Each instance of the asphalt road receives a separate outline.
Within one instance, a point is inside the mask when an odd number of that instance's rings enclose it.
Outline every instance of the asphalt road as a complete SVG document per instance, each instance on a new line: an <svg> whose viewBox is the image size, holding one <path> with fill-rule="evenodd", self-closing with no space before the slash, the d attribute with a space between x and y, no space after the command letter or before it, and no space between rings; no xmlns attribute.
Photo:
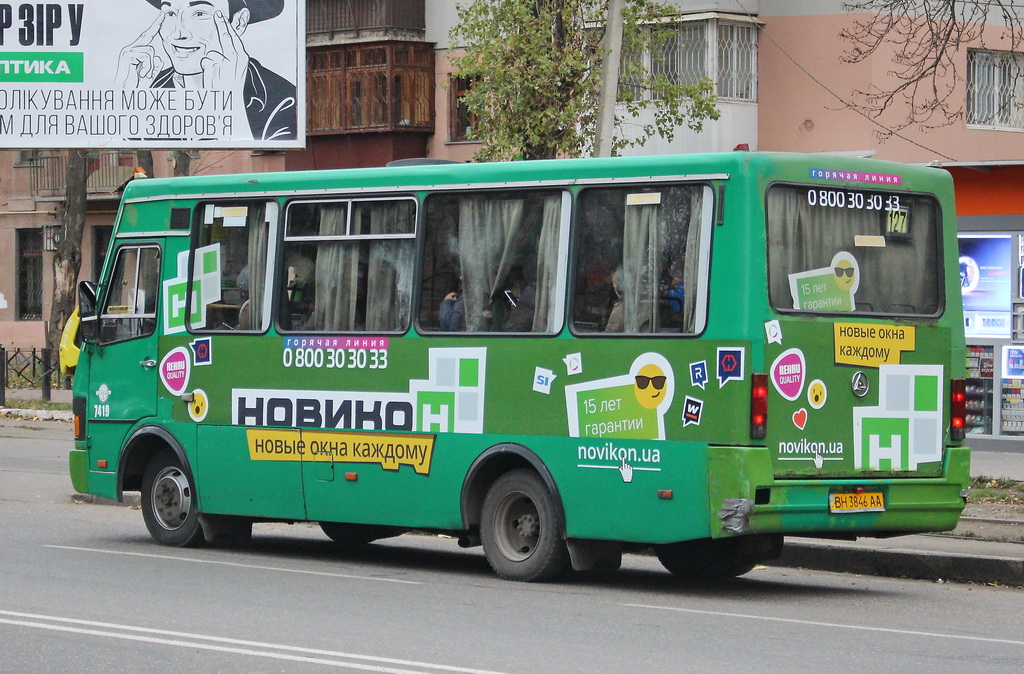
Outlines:
<svg viewBox="0 0 1024 674"><path fill-rule="evenodd" d="M1024 592L1013 589L888 579L776 568L758 569L734 583L710 587L680 584L652 558L629 556L618 574L576 577L556 584L526 585L501 581L492 574L479 549L461 550L450 540L408 535L348 555L339 551L314 527L307 525L256 525L252 546L182 550L159 547L147 535L140 512L127 507L74 504L62 460L66 435L0 426L0 487L0 672L134 671L139 672L298 672L327 671L442 672L827 671L846 670L1024 672L1024 633L1020 613Z"/></svg>

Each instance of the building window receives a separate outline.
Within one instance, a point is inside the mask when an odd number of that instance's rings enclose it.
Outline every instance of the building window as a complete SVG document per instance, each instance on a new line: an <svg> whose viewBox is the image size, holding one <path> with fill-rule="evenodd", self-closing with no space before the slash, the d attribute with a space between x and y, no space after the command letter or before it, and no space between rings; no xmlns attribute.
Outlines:
<svg viewBox="0 0 1024 674"><path fill-rule="evenodd" d="M662 75L671 83L683 86L693 85L704 76L715 81L715 93L722 100L757 102L757 25L750 23L732 23L716 18L681 22L673 25L673 33L662 47L661 59L652 59L650 54L625 54L624 59L641 64L655 75ZM637 82L627 82L635 99L653 98L649 92L643 92Z"/></svg>
<svg viewBox="0 0 1024 674"><path fill-rule="evenodd" d="M414 42L389 42L385 43L349 45L320 50L310 50L307 55L308 85L308 129L312 132L413 130L430 132L433 128L433 106L434 84L433 50L429 44Z"/></svg>
<svg viewBox="0 0 1024 674"><path fill-rule="evenodd" d="M450 98L449 108L450 112L450 142L462 142L472 140L472 132L478 117L470 111L463 100L465 95L469 91L471 84L470 78L462 77L451 77L449 86Z"/></svg>
<svg viewBox="0 0 1024 674"><path fill-rule="evenodd" d="M18 288L17 320L35 321L42 320L43 236L42 229L19 229L16 236Z"/></svg>
<svg viewBox="0 0 1024 674"><path fill-rule="evenodd" d="M971 50L968 54L967 99L967 123L971 124L1018 129L1024 128L1024 53Z"/></svg>
<svg viewBox="0 0 1024 674"><path fill-rule="evenodd" d="M14 166L38 166L41 162L43 154L43 151L38 149L31 149L27 150L18 150Z"/></svg>

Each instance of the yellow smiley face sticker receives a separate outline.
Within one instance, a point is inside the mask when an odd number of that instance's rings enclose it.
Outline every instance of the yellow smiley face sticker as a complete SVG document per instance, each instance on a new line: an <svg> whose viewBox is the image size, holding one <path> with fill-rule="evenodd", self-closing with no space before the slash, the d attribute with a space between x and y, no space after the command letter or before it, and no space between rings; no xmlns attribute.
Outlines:
<svg viewBox="0 0 1024 674"><path fill-rule="evenodd" d="M849 291L854 287L856 270L853 264L848 260L842 259L837 262L833 268L835 278L835 282L840 289L844 291Z"/></svg>
<svg viewBox="0 0 1024 674"><path fill-rule="evenodd" d="M197 388L193 393L193 398L192 402L188 403L188 412L191 419L196 422L199 422L206 418L209 406L208 398L203 390Z"/></svg>
<svg viewBox="0 0 1024 674"><path fill-rule="evenodd" d="M808 385L807 394L808 404L815 409L821 409L824 405L827 399L827 390L823 381L819 379L815 379Z"/></svg>
<svg viewBox="0 0 1024 674"><path fill-rule="evenodd" d="M645 364L634 377L634 393L639 404L646 409L653 409L658 407L664 399L667 377L659 366L652 364Z"/></svg>

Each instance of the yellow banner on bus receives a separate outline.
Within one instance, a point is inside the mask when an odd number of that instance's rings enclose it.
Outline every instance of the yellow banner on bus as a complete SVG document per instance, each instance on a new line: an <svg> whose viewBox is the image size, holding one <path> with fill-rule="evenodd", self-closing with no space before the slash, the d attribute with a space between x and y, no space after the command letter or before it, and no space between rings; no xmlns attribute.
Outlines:
<svg viewBox="0 0 1024 674"><path fill-rule="evenodd" d="M378 464L385 470L396 471L403 465L411 466L418 474L429 475L436 435L415 434L363 433L354 431L306 431L299 429L280 430L258 429L247 429L246 433L251 460L276 461L291 461Z"/></svg>
<svg viewBox="0 0 1024 674"><path fill-rule="evenodd" d="M835 363L877 368L881 364L900 364L902 352L916 350L916 326L893 326L856 323L834 323Z"/></svg>

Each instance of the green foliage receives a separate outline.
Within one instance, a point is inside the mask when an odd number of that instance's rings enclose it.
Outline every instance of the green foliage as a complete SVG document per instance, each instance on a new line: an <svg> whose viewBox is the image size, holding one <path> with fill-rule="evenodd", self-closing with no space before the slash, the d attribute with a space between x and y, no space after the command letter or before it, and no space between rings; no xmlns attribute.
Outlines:
<svg viewBox="0 0 1024 674"><path fill-rule="evenodd" d="M595 140L601 80L601 61L607 52L602 45L608 0L478 0L458 7L459 21L450 33L453 45L465 45L463 54L449 57L457 74L473 82L463 101L477 118L472 134L484 143L476 159L483 160L549 158L590 154ZM676 128L684 125L699 132L705 119L718 119L713 83L707 77L690 86L672 82L655 67L648 71L639 58L623 57L617 98L630 118L646 106L653 106L654 122L645 126L631 144L617 132L613 149L642 144L656 134L671 140ZM662 20L675 10L655 0L627 0L623 28L623 54L653 54L655 63L663 62L663 48L672 31Z"/></svg>

